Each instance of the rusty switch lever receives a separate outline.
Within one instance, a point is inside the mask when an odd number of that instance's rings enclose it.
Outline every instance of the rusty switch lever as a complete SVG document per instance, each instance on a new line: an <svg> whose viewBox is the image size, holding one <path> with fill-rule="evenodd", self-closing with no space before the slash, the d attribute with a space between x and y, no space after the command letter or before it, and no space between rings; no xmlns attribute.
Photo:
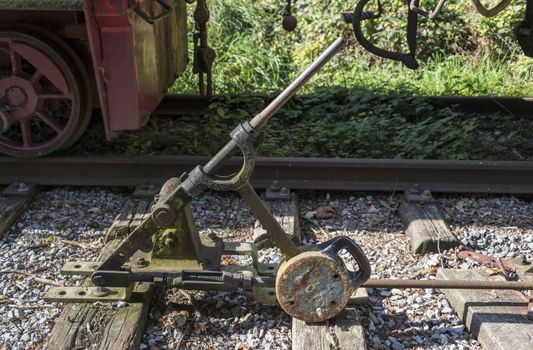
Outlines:
<svg viewBox="0 0 533 350"><path fill-rule="evenodd" d="M232 273L224 271L205 271L187 270L172 272L133 272L130 270L122 270L120 271L97 271L93 277L93 281L97 286L108 287L127 287L134 282L146 282L171 287L188 290L204 290L227 291L233 291L240 288L250 290L255 287L274 287L275 278L257 277L241 273Z"/></svg>
<svg viewBox="0 0 533 350"><path fill-rule="evenodd" d="M285 233L283 229L276 220L272 220L266 216L271 215L260 200L250 191L248 182L251 176L255 162L255 152L261 140L261 130L275 113L294 96L299 89L308 81L337 53L344 47L346 41L345 37L340 37L331 45L271 103L261 112L248 122L241 123L231 134L231 139L204 167L198 166L185 177L182 184L165 195L161 197L153 208L151 215L142 221L136 229L127 236L110 256L100 264L97 270L118 270L138 250L149 252L152 248L152 236L162 228L170 227L175 221L178 212L191 202L192 198L209 189L224 191L239 191L247 197L250 205L256 215L266 214L258 220L268 222L267 234L277 242L279 247L284 254L290 257L297 255L300 251ZM244 155L244 163L242 169L231 178L223 178L215 176L216 171L239 149Z"/></svg>

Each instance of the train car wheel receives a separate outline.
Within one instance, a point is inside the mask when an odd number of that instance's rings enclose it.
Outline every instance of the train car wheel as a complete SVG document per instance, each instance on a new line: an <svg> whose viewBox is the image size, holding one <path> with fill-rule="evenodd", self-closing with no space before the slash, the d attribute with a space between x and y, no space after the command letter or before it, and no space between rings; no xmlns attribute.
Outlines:
<svg viewBox="0 0 533 350"><path fill-rule="evenodd" d="M76 137L81 136L79 130L86 122L88 108L86 87L79 70L69 57L64 57L53 43L24 31L0 31L0 153L21 157L34 157L49 154L74 142Z"/></svg>

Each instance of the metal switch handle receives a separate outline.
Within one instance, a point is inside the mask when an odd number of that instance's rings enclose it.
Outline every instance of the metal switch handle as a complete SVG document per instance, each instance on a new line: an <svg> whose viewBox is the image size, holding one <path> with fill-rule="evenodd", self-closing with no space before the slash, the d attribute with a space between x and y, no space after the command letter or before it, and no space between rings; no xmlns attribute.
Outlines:
<svg viewBox="0 0 533 350"><path fill-rule="evenodd" d="M368 258L360 246L350 238L342 236L329 241L325 243L326 247L322 251L323 253L328 255L335 259L339 259L338 254L340 251L344 249L350 253L357 263L359 268L357 271L348 271L349 273L353 290L361 286L370 278L371 272L371 267Z"/></svg>

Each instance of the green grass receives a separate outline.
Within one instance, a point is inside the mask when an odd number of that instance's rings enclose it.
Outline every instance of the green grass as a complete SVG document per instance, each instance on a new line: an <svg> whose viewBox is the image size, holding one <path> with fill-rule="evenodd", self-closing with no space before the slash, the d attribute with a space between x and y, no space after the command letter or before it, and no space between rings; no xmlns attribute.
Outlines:
<svg viewBox="0 0 533 350"><path fill-rule="evenodd" d="M296 15L300 21L297 31L288 34L281 27L282 2L273 0L251 2L247 0L215 0L210 2L212 17L210 24L210 41L218 55L214 68L215 93L272 92L281 90L330 43L338 36L343 34L350 38L350 43L341 55L328 64L318 77L302 91L308 93L318 88L340 86L348 88L362 88L385 94L390 92L420 95L499 95L511 96L533 95L532 60L521 54L512 34L514 26L521 18L524 6L523 0L517 2L498 17L489 20L474 14L468 1L447 5L437 21L420 20L419 55L421 66L417 71L411 71L394 62L377 58L365 51L355 42L349 26L339 20L341 12L351 10L351 5L339 0L322 1L316 0L301 0L296 2ZM405 50L405 8L402 1L384 0L385 13L383 19L368 26L367 33L372 39L390 49ZM196 92L196 77L189 71L172 87L172 92Z"/></svg>

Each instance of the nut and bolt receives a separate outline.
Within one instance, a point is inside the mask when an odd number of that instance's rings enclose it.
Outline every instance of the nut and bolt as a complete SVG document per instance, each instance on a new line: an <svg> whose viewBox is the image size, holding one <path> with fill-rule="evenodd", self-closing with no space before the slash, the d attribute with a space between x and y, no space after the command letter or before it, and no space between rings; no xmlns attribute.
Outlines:
<svg viewBox="0 0 533 350"><path fill-rule="evenodd" d="M165 204L159 206L154 209L153 216L155 220L159 226L167 227L171 225L175 222L176 218L176 216L172 208L171 207Z"/></svg>
<svg viewBox="0 0 533 350"><path fill-rule="evenodd" d="M94 296L99 297L104 297L110 294L110 290L108 288L104 287L97 287L94 293L93 292Z"/></svg>
<svg viewBox="0 0 533 350"><path fill-rule="evenodd" d="M17 188L17 192L27 192L29 189L29 187L27 183L23 182L18 182L16 188Z"/></svg>
<svg viewBox="0 0 533 350"><path fill-rule="evenodd" d="M138 258L135 263L136 263L137 266L141 267L145 267L149 265L149 263L145 258L141 257L142 258Z"/></svg>
<svg viewBox="0 0 533 350"><path fill-rule="evenodd" d="M286 187L284 187L280 189L279 192L280 195L285 197L290 195L290 190Z"/></svg>

